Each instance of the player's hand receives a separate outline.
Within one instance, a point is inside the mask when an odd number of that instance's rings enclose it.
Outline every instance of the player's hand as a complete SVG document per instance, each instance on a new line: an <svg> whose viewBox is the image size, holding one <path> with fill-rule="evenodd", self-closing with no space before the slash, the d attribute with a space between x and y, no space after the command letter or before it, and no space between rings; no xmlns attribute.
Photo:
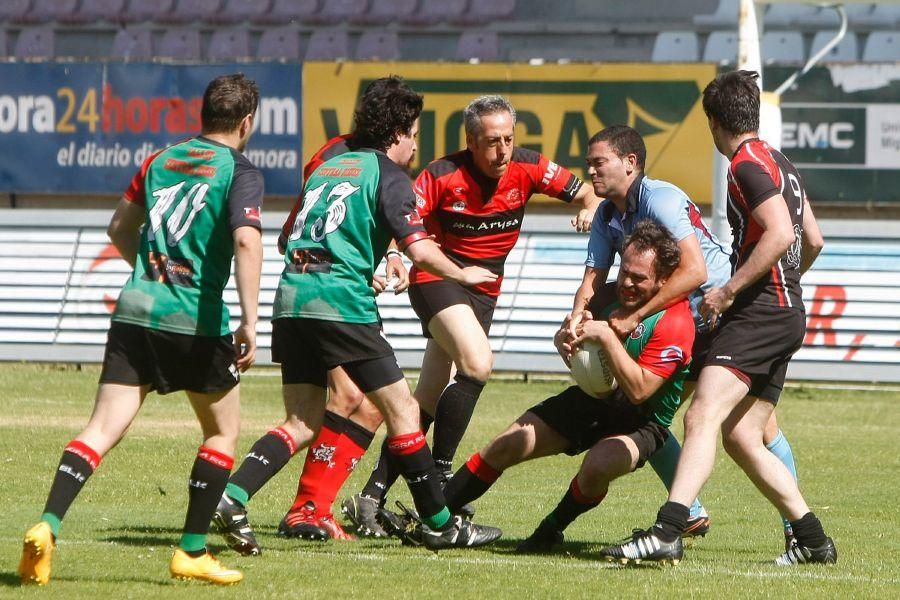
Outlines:
<svg viewBox="0 0 900 600"><path fill-rule="evenodd" d="M701 315L711 327L716 327L721 316L734 302L734 295L725 287L711 288L705 295L699 306L699 311Z"/></svg>
<svg viewBox="0 0 900 600"><path fill-rule="evenodd" d="M585 318L589 319L592 318L590 312L584 309L579 310L573 310L564 320L563 324L569 331L573 339L577 336L576 331L578 327Z"/></svg>
<svg viewBox="0 0 900 600"><path fill-rule="evenodd" d="M391 253L386 260L386 276L387 282L396 279L393 285L394 294L400 294L406 291L409 286L409 274L399 254Z"/></svg>
<svg viewBox="0 0 900 600"><path fill-rule="evenodd" d="M590 230L594 215L596 211L596 207L591 208L582 208L570 222L577 232L589 232Z"/></svg>
<svg viewBox="0 0 900 600"><path fill-rule="evenodd" d="M381 294L387 287L387 279L378 275L373 275L372 287L377 295Z"/></svg>
<svg viewBox="0 0 900 600"><path fill-rule="evenodd" d="M567 321L563 322L559 330L555 333L553 341L557 350L567 367L571 368L571 357L574 350L574 336L568 327Z"/></svg>
<svg viewBox="0 0 900 600"><path fill-rule="evenodd" d="M245 372L254 364L256 351L257 347L256 342L256 333L255 326L247 323L243 323L233 332L233 341L236 353L238 357L237 365L240 372Z"/></svg>
<svg viewBox="0 0 900 600"><path fill-rule="evenodd" d="M596 320L592 319L584 319L577 329L577 335L574 341L575 347L580 346L585 342L589 341L601 345L605 345L611 340L617 340L616 335L605 320Z"/></svg>
<svg viewBox="0 0 900 600"><path fill-rule="evenodd" d="M469 266L461 269L461 275L459 279L459 283L465 286L472 286L484 283L495 282L499 276L484 268L477 266Z"/></svg>
<svg viewBox="0 0 900 600"><path fill-rule="evenodd" d="M627 311L620 307L611 313L608 319L609 326L618 338L624 338L637 328L640 321L635 314Z"/></svg>

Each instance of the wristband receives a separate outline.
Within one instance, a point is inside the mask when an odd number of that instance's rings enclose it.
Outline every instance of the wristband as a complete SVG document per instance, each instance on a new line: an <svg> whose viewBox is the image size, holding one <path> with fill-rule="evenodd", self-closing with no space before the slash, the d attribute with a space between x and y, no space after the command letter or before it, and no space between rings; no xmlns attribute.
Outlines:
<svg viewBox="0 0 900 600"><path fill-rule="evenodd" d="M396 255L396 256L401 258L402 261L402 256L400 252L398 250L394 249L390 249L386 252L385 257L387 259L389 259L392 255Z"/></svg>

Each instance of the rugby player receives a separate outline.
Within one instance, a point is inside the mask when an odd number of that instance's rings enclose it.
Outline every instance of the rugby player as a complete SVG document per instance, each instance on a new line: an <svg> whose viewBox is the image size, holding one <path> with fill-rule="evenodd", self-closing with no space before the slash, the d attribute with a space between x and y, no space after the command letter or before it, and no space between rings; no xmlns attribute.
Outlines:
<svg viewBox="0 0 900 600"><path fill-rule="evenodd" d="M726 450L770 502L789 520L796 543L774 560L779 565L837 562L836 547L806 503L790 470L764 446L764 431L782 391L789 359L801 346L805 331L805 315L799 282L801 273L810 267L818 249L803 257L806 247L820 248L815 220L809 207L798 171L786 157L758 138L760 94L755 71L735 71L718 75L703 91L703 105L716 148L731 161L728 172L728 217L733 230L732 275L725 284L706 291L699 310L715 329L691 406L685 415L685 443L667 502L660 508L655 524L646 531L636 530L629 541L602 549L601 557L622 562L680 560L684 552L680 535L689 517L688 506L712 473L719 430Z"/></svg>
<svg viewBox="0 0 900 600"><path fill-rule="evenodd" d="M524 461L564 453L574 456L586 452L582 465L561 502L546 520L559 532L581 514L601 503L611 481L636 469L662 447L670 433L668 428L680 404L683 383L690 363L695 330L689 302L684 298L643 319L634 333L621 342L605 320L617 308L635 311L652 299L675 271L681 257L677 242L665 228L649 219L639 222L625 241L615 292L618 301L610 304L597 293L590 311L584 311L573 340L565 323L553 339L566 364L575 348L588 340L599 345L619 386L607 396L597 400L575 385L531 408L460 468L444 489L451 511L482 496L505 470ZM537 548L519 546L521 551L532 551Z"/></svg>
<svg viewBox="0 0 900 600"><path fill-rule="evenodd" d="M420 427L417 408L391 348L382 335L372 282L375 268L393 238L417 266L468 287L494 280L498 276L479 266L459 267L444 255L425 230L416 212L415 199L404 168L414 157L422 98L397 77L381 79L356 110L352 151L336 156L319 166L305 184L303 207L297 214L286 245L285 266L276 294L273 312L273 360L281 364L286 420L254 443L239 469L232 475L214 517L229 546L244 554L259 554L259 545L242 530L250 528L245 508L250 498L289 461L292 455L315 439L324 418L327 372L339 366L381 411L388 428L388 449L396 459L426 526L425 545L434 550L450 547L472 547L487 544L501 536L498 529L475 525L449 513L445 505L434 463Z"/></svg>
<svg viewBox="0 0 900 600"><path fill-rule="evenodd" d="M64 514L107 453L121 440L151 389L163 394L184 389L200 424L203 437L189 479L187 516L180 541L169 564L172 577L222 584L238 583L242 572L225 568L206 548L206 534L214 511L228 480L239 430L239 374L255 362L258 294L262 259L260 213L263 196L263 178L242 153L252 132L259 96L256 84L242 75L226 75L214 79L205 90L201 111L202 135L166 148L146 160L121 199L108 228L110 240L134 270L122 291L112 318L94 410L86 427L64 449L40 522L26 532L19 573L24 583L46 584L50 579L52 554ZM221 295L229 277L233 256L241 313L240 326L232 333L229 329L229 313Z"/></svg>
<svg viewBox="0 0 900 600"><path fill-rule="evenodd" d="M587 231L599 200L582 180L536 151L514 146L515 108L501 96L489 95L474 99L463 112L467 149L433 161L419 174L414 186L418 210L428 231L457 265L481 265L496 274L498 279L468 288L414 266L411 273L410 300L428 340L415 396L422 410L423 428L434 419L434 459L444 478L452 476L452 461L494 363L488 335L501 286L504 262L518 239L527 201L538 192L581 206L572 224L580 231ZM398 473L384 445L376 467L361 493L345 500L342 510L362 536L381 532L376 515Z"/></svg>

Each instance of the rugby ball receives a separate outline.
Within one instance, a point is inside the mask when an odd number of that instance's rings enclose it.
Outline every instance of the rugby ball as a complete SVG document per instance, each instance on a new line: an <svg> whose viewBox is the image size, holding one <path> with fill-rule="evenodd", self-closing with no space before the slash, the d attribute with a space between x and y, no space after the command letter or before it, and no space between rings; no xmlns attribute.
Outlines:
<svg viewBox="0 0 900 600"><path fill-rule="evenodd" d="M596 398L604 397L616 389L617 383L605 355L598 344L586 341L578 351L571 357L571 375L580 388L589 395Z"/></svg>

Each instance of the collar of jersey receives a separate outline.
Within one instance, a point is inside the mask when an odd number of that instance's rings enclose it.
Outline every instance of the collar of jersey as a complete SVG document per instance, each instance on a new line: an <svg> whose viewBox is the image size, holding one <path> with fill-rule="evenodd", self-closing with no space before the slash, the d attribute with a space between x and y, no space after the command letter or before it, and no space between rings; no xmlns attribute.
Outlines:
<svg viewBox="0 0 900 600"><path fill-rule="evenodd" d="M626 210L624 215L622 216L623 220L629 215L637 211L642 190L642 183L645 176L642 171L632 183L626 195ZM602 203L602 211L601 215L604 221L608 223L611 221L617 212L616 206L612 201Z"/></svg>

